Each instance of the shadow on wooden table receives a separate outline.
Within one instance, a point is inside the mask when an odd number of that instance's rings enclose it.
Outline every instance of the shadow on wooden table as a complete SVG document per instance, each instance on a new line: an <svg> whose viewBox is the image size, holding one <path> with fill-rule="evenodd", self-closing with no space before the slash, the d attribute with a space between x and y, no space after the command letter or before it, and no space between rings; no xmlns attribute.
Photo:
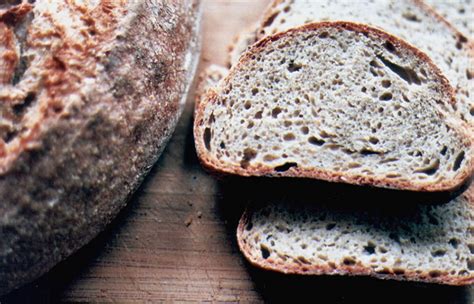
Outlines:
<svg viewBox="0 0 474 304"><path fill-rule="evenodd" d="M450 304L459 303L465 304L472 303L468 287L462 287L440 286L428 284L387 281L383 281L369 278L343 277L332 277L326 276L314 277L289 276L262 270L254 269L249 266L249 272L253 279L257 288L267 303L377 303L431 303Z"/></svg>
<svg viewBox="0 0 474 304"><path fill-rule="evenodd" d="M428 194L363 187L352 186L307 180L289 179L284 178L274 179L251 179L229 178L220 183L221 191L224 194L220 203L221 215L226 219L229 234L235 235L237 225L239 218L246 206L270 202L274 199L289 198L293 201L304 200L308 203L308 197L314 197L314 201L322 197L328 198L336 205L335 210L347 212L368 210L382 216L382 221L392 217L415 218L417 209L416 204L422 204L428 202L435 204L447 202L453 194L446 193ZM245 262L246 268L254 283L256 289L267 303L403 303L453 303L468 304L472 303L472 287L459 287L434 284L377 280L369 277L309 276L285 275L270 271L259 269Z"/></svg>

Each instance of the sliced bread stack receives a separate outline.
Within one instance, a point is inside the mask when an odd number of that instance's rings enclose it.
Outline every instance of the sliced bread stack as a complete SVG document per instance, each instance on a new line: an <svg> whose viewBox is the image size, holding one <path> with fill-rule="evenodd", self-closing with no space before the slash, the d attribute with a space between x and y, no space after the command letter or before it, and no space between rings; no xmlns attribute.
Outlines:
<svg viewBox="0 0 474 304"><path fill-rule="evenodd" d="M194 133L198 155L204 167L219 173L247 176L302 177L338 182L416 191L451 191L467 184L472 174L472 124L464 109L470 108L468 78L470 42L422 3L410 1L376 4L370 9L359 4L347 8L336 1L326 4L302 1L275 1L253 34L258 41L245 51L226 76L226 69L214 69L214 79L223 78L218 84L208 80L209 87L196 106ZM331 207L331 200L321 196L313 196L303 204L288 199L268 198L264 207L251 206L241 218L237 235L241 250L251 263L261 267L287 273L369 275L377 277L460 285L471 284L474 279L474 252L472 198L472 187L463 194L442 205L433 206L427 202L413 209L415 216L395 219L385 223L374 210L341 213ZM439 28L438 39L454 39L461 47L454 46L450 63L444 61L446 51L434 48L426 36L424 44L435 56L429 56L404 40L405 24L420 23L419 28ZM343 21L311 23L301 26L301 20L310 22L324 20L324 14L351 21L363 16L363 11L372 13L363 20L379 27ZM393 13L412 13L408 17L394 18ZM238 42L233 50L244 50L246 44ZM398 22L382 19L389 14ZM249 43L251 34L245 34L245 41ZM387 23L387 31L379 30ZM460 68L465 72L461 78Z"/></svg>

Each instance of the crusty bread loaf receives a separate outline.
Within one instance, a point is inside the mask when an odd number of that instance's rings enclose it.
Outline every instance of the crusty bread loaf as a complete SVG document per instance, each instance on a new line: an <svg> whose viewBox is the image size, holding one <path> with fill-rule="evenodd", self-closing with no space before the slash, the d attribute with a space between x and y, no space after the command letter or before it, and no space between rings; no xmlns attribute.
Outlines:
<svg viewBox="0 0 474 304"><path fill-rule="evenodd" d="M263 39L248 51L215 90L211 89L197 108L194 130L198 155L204 166L214 171L249 176L284 176L309 177L333 181L426 191L448 190L459 186L470 176L472 169L472 151L470 138L450 118L453 96L447 81L427 56L400 40L381 31L366 26L343 22L311 24Z"/></svg>
<svg viewBox="0 0 474 304"><path fill-rule="evenodd" d="M254 40L247 37L236 44L241 45L247 41L252 43L268 35L284 31L290 28L311 22L324 21L336 21L340 20L364 23L384 30L393 35L398 36L427 54L446 76L455 90L457 102L457 115L467 123L472 136L474 136L474 81L474 44L470 41L420 0L397 0L377 1L363 0L350 3L344 0L321 1L301 0L274 0L265 13L256 30L250 31L256 33ZM233 50L231 58L240 58ZM245 50L244 45L239 48Z"/></svg>
<svg viewBox="0 0 474 304"><path fill-rule="evenodd" d="M449 203L433 204L429 201L419 202L399 201L390 205L386 204L394 194L377 195L345 190L324 195L322 190L291 188L274 195L266 193L258 198L259 204L250 206L241 218L237 230L238 244L245 257L254 265L267 269L285 273L309 275L362 275L385 279L405 280L455 285L466 285L474 283L474 185Z"/></svg>
<svg viewBox="0 0 474 304"><path fill-rule="evenodd" d="M471 40L474 39L474 2L471 0L425 0L426 3L434 9L434 10L445 18L459 30L463 33L463 35L470 38Z"/></svg>
<svg viewBox="0 0 474 304"><path fill-rule="evenodd" d="M0 295L41 275L97 235L125 204L162 151L176 124L195 70L199 46L198 40L199 8L198 1L191 0L179 1L76 1L36 0L15 4L1 3L0 8L0 274Z"/></svg>

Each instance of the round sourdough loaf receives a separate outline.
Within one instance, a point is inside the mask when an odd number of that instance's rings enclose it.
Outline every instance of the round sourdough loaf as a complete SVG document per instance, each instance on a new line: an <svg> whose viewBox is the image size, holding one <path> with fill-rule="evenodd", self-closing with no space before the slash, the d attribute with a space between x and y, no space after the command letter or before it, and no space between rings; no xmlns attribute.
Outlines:
<svg viewBox="0 0 474 304"><path fill-rule="evenodd" d="M147 1L74 1L38 0L33 3L17 1L1 2L0 7L0 269L0 294L4 294L21 285L38 277L96 236L114 217L125 204L162 151L175 126L183 106L195 70L199 48L198 30L200 13L198 0L168 1L151 0Z"/></svg>

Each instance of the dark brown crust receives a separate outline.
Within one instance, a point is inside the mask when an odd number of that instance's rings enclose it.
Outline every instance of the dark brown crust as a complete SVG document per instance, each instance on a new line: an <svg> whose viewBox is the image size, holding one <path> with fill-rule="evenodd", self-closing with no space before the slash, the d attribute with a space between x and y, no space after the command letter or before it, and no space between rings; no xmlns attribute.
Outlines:
<svg viewBox="0 0 474 304"><path fill-rule="evenodd" d="M455 180L445 180L436 184L406 181L400 181L384 178L378 178L362 175L350 175L346 173L334 172L318 169L304 169L297 167L293 167L284 172L275 172L273 167L261 166L250 166L246 170L236 165L220 164L207 153L202 140L202 130L204 109L218 99L218 89L209 91L196 110L194 126L194 134L197 153L202 165L208 170L226 174L237 174L243 176L299 177L320 179L335 182L341 182L362 185L369 185L390 188L420 191L447 191L456 189L469 180L473 170L472 155L468 156L471 163ZM424 53L403 41L381 30L357 23L336 21L338 22L328 22L312 23L264 38L256 43L246 52L241 57L239 63L232 68L226 78L221 81L221 88L223 88L236 71L250 59L252 55L263 49L266 45L285 37L304 31L310 31L325 27L334 27L373 34L389 41L399 48L410 51L428 64L434 73L440 80L440 85L450 96L450 102L455 104L454 92L448 81L438 68L434 65L429 57ZM465 137L469 138L467 130L460 130ZM470 151L472 143L466 143Z"/></svg>
<svg viewBox="0 0 474 304"><path fill-rule="evenodd" d="M410 281L432 283L451 285L469 285L474 284L474 275L466 277L451 275L448 273L443 273L439 276L435 277L430 277L428 273L418 273L414 270L407 270L402 274L395 274L391 269L389 274L381 274L376 272L370 267L364 266L359 262L355 265L351 266L343 265L337 265L336 268L332 268L328 265L314 265L291 263L277 263L272 259L262 259L258 253L253 254L253 250L244 237L246 227L248 222L252 215L252 210L247 208L244 212L239 221L237 229L237 240L240 250L248 261L254 266L265 269L286 274L311 275L337 275L360 276L369 276L380 279L386 279L404 281ZM469 202L472 207L474 207L474 202L473 198L474 190L474 185L471 185L463 195Z"/></svg>
<svg viewBox="0 0 474 304"><path fill-rule="evenodd" d="M0 269L0 296L41 275L95 237L114 217L125 204L156 160L166 144L177 122L196 67L199 48L198 38L200 11L199 0L184 1L156 1L130 2L126 24L122 24L120 38L114 38L107 56L98 58L104 69L88 87L88 93L83 95L80 101L70 106L58 118L46 120L38 131L35 146L23 150L5 172L0 173Z"/></svg>

